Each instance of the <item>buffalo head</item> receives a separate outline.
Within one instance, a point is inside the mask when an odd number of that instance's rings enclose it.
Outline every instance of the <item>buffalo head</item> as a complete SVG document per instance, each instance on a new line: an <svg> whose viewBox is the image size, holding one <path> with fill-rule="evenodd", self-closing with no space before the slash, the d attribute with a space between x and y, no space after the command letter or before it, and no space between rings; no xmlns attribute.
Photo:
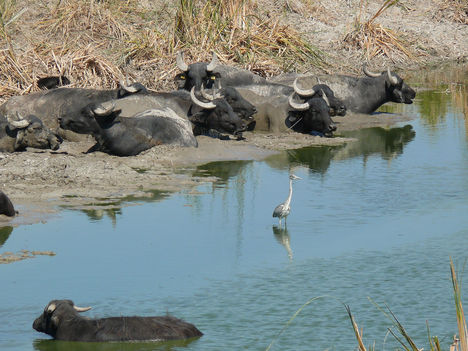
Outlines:
<svg viewBox="0 0 468 351"><path fill-rule="evenodd" d="M72 300L52 300L45 308L43 312L33 323L33 327L36 331L48 334L55 338L60 327L64 322L79 318L81 318L78 313L81 312L88 311L92 307L86 307L84 308L75 306Z"/></svg>
<svg viewBox="0 0 468 351"><path fill-rule="evenodd" d="M246 128L248 130L253 130L255 126L255 121L253 116L257 111L256 107L243 97L236 89L232 87L228 87L222 88L218 81L218 87L216 91L213 86L211 95L206 92L202 84L201 93L204 98L211 101L215 98L224 98L227 103L231 106L233 110L241 119L245 121L247 125Z"/></svg>
<svg viewBox="0 0 468 351"><path fill-rule="evenodd" d="M24 150L28 147L43 149L48 149L57 150L62 142L62 138L55 134L47 127L43 123L40 119L33 115L28 115L27 117L23 117L18 114L16 120L9 116L7 118L8 122L7 129L10 135L15 137L15 141L14 150L19 151Z"/></svg>
<svg viewBox="0 0 468 351"><path fill-rule="evenodd" d="M294 92L290 95L288 100L290 108L292 109L286 121L289 127L294 130L305 133L317 132L327 137L332 137L335 130L337 129L335 124L331 118L329 112L329 104L326 95L321 90L312 96L307 98L305 102L299 103L293 100Z"/></svg>
<svg viewBox="0 0 468 351"><path fill-rule="evenodd" d="M393 72L392 73L388 67L387 70L380 73L376 73L372 72L367 69L365 64L362 69L366 76L385 80L385 88L388 101L399 103L412 104L414 97L415 99L416 92L409 86L403 81L403 79Z"/></svg>
<svg viewBox="0 0 468 351"><path fill-rule="evenodd" d="M213 129L223 133L228 133L236 135L246 130L246 122L239 117L233 110L233 109L222 96L215 96L210 102L201 102L195 95L195 87L192 87L190 94L193 103L201 109L190 116L189 118L192 123L197 126L201 126L208 129Z"/></svg>
<svg viewBox="0 0 468 351"><path fill-rule="evenodd" d="M298 87L297 81L297 77L294 81L293 86L295 93L301 97L307 98L315 95L315 93L320 91L325 94L329 104L329 110L330 116L346 116L346 107L343 101L336 97L332 89L328 85L324 84L319 84L315 85L312 89L303 89Z"/></svg>
<svg viewBox="0 0 468 351"><path fill-rule="evenodd" d="M175 80L178 89L183 89L190 91L194 86L198 92L203 84L207 89L212 87L214 82L220 77L219 73L214 72L214 69L220 64L216 55L213 51L212 59L210 63L204 62L194 63L189 65L185 64L183 52L178 52L176 60L178 68L183 72L176 75Z"/></svg>

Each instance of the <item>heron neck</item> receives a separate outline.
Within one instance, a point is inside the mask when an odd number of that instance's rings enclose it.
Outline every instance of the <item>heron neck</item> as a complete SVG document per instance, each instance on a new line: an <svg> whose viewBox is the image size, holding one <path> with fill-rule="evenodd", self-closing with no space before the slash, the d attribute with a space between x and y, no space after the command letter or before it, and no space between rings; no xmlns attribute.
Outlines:
<svg viewBox="0 0 468 351"><path fill-rule="evenodd" d="M289 186L289 194L287 200L285 202L286 207L289 207L290 201L291 203L292 195L292 179L290 179Z"/></svg>

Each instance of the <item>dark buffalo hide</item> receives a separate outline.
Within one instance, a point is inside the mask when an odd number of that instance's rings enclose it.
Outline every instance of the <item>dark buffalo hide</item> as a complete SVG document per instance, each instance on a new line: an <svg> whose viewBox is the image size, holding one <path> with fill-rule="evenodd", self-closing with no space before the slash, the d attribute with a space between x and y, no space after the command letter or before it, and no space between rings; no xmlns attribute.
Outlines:
<svg viewBox="0 0 468 351"><path fill-rule="evenodd" d="M358 113L370 114L376 111L379 107L388 102L411 104L417 93L410 86L406 84L402 78L395 73L388 70L378 73L373 73L364 68L365 77L355 77L342 75L312 76L292 74L287 74L276 77L271 81L292 86L297 78L299 85L303 88L310 87L320 83L328 85L333 91L336 97L342 100L348 110Z"/></svg>
<svg viewBox="0 0 468 351"><path fill-rule="evenodd" d="M121 98L128 95L141 92L146 91L145 87L138 83L128 86L123 85L118 89L105 90L78 88L68 88L66 87L48 90L32 94L12 97L0 107L0 116L14 115L18 113L24 116L32 114L42 120L44 125L56 132L66 139L75 140L82 139L78 136L59 130L59 119L67 120L67 125L72 125L76 122L76 127L70 130L80 134L89 134L93 128L92 121L82 118L83 111L88 105L93 103L97 104L108 100ZM82 123L85 119L86 123Z"/></svg>
<svg viewBox="0 0 468 351"><path fill-rule="evenodd" d="M16 212L12 203L8 196L2 191L0 189L0 215L4 215L12 217L16 215L17 212Z"/></svg>
<svg viewBox="0 0 468 351"><path fill-rule="evenodd" d="M34 321L33 326L35 330L49 335L58 340L70 341L91 342L132 341L158 341L188 339L188 338L199 337L203 335L194 325L172 316L144 317L133 316L127 317L122 316L96 319L91 319L83 317L78 313L91 309L78 307L70 300L52 300L45 308L42 314Z"/></svg>
<svg viewBox="0 0 468 351"><path fill-rule="evenodd" d="M28 147L43 149L48 149L57 150L63 140L42 123L42 121L35 116L29 115L23 118L18 115L15 118L10 116L7 118L0 115L0 152L8 152L23 151Z"/></svg>

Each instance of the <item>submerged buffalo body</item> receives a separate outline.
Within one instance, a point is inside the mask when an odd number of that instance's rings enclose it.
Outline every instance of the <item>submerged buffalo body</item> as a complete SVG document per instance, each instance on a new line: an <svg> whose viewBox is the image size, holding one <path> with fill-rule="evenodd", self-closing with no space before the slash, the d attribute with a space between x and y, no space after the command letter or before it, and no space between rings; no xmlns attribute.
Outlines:
<svg viewBox="0 0 468 351"><path fill-rule="evenodd" d="M90 307L82 308L75 306L71 300L53 300L46 307L43 312L33 323L33 327L36 331L48 334L58 340L69 341L92 342L129 341L154 341L177 340L199 337L203 335L194 325L177 318L171 316L149 317L115 317L96 319L90 319L80 316L80 312L88 311Z"/></svg>
<svg viewBox="0 0 468 351"><path fill-rule="evenodd" d="M327 84L333 91L337 97L343 101L347 109L353 112L368 114L376 111L379 107L388 102L411 104L417 93L409 86L395 73L389 70L379 73L373 73L364 68L365 77L354 77L341 75L315 76L309 76L293 74L286 74L272 79L273 81L293 86L294 81L298 80L298 84L302 87L309 87L319 83Z"/></svg>
<svg viewBox="0 0 468 351"><path fill-rule="evenodd" d="M2 191L0 189L0 215L5 215L11 217L15 216L17 212L16 212L12 203L8 196Z"/></svg>
<svg viewBox="0 0 468 351"><path fill-rule="evenodd" d="M43 149L48 149L57 150L62 142L62 139L43 124L41 120L32 115L21 117L18 113L16 118L10 117L4 117L0 114L0 152L8 152L23 151L28 147Z"/></svg>
<svg viewBox="0 0 468 351"><path fill-rule="evenodd" d="M0 116L11 116L17 113L26 116L32 114L42 120L45 125L67 139L72 139L77 136L72 136L59 129L59 119L66 117L70 122L80 117L84 109L91 103L101 103L112 99L116 99L146 90L141 84L137 83L129 86L123 85L118 89L104 90L78 88L70 88L64 87L21 96L15 96L11 98L0 107ZM85 126L82 130L83 135L89 133L91 128L90 126Z"/></svg>

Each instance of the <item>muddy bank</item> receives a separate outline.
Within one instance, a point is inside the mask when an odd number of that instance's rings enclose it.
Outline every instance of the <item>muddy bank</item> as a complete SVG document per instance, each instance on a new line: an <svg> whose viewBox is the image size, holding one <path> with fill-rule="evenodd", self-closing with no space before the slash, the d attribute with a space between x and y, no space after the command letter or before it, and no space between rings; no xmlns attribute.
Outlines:
<svg viewBox="0 0 468 351"><path fill-rule="evenodd" d="M0 214L0 226L8 224L13 226L46 220L55 213L58 206L63 206L82 209L105 209L108 203L128 198L136 199L154 196L154 191L171 192L192 188L203 182L216 181L214 177L202 177L193 175L196 166L210 162L228 160L261 160L282 150L298 148L315 145L340 145L354 140L340 137L328 138L295 133L272 134L247 132L243 141L226 141L198 136L199 148L183 148L164 145L155 147L137 156L127 157L118 157L99 152L88 154L83 153L94 144L91 138L85 142L64 142L58 151L31 149L25 152L0 154L1 189L10 197L20 214L12 219ZM351 115L341 118L335 118L340 132L378 126L387 127L412 119L410 117L390 114L370 115Z"/></svg>

